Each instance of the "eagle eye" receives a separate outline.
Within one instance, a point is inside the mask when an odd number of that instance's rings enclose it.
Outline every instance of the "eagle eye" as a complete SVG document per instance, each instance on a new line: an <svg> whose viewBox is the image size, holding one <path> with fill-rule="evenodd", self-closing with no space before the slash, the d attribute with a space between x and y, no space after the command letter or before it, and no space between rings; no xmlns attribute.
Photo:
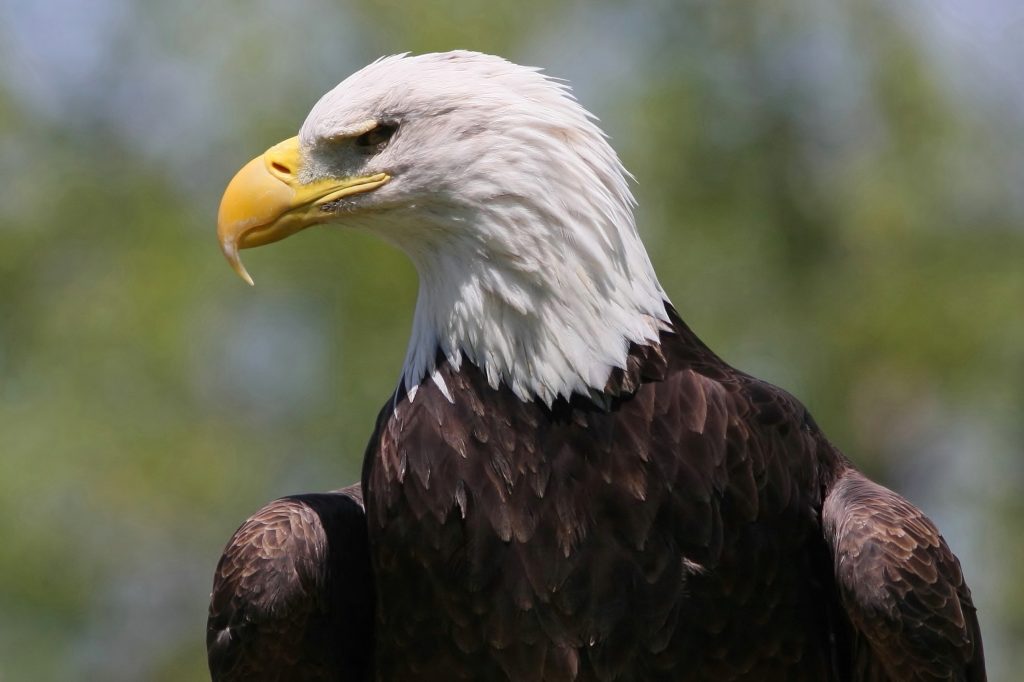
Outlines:
<svg viewBox="0 0 1024 682"><path fill-rule="evenodd" d="M357 148L364 153L373 154L380 152L386 147L389 141L398 128L397 124L389 123L381 123L374 128L362 134L355 138L355 143Z"/></svg>

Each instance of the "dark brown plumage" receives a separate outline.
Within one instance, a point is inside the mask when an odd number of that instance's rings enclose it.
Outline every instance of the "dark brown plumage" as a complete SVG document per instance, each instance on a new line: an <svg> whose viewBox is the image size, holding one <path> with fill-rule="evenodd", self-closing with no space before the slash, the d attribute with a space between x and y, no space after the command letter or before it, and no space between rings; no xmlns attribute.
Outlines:
<svg viewBox="0 0 1024 682"><path fill-rule="evenodd" d="M865 681L985 680L982 647L975 611L958 563L932 523L904 499L863 477L825 438L804 408L792 395L723 364L671 311L673 327L656 347L633 347L627 370L614 372L603 396L558 401L552 406L518 400L507 388L491 389L476 367L440 365L452 402L429 380L412 400L402 391L384 406L365 458L364 485L377 602L374 624L350 610L350 625L376 633L376 680L805 680ZM303 495L268 506L239 529L222 561L211 607L211 666L217 679L264 679L269 666L292 666L290 679L361 679L343 671L343 648L359 637L325 629L312 638L311 601L317 590L296 589L291 614L253 623L225 640L224 624L262 604L280 574L266 559L279 547L295 565L309 561L319 527ZM344 524L322 524L331 547L353 558L365 551L365 537L351 530L354 512ZM299 537L286 543L281 534L286 527ZM339 586L351 594L363 584ZM302 664L318 671L299 675Z"/></svg>
<svg viewBox="0 0 1024 682"><path fill-rule="evenodd" d="M660 347L633 348L627 370L616 372L598 403L581 396L548 406L521 402L506 388L492 389L476 368L442 365L441 374L454 399L450 403L430 381L422 385L414 401L401 394L383 409L367 456L363 478L378 593L379 679L644 680L983 680L979 627L958 563L930 521L901 497L862 478L825 438L802 405L789 394L727 366L702 344L672 311L673 331L662 334Z"/></svg>
<svg viewBox="0 0 1024 682"><path fill-rule="evenodd" d="M232 536L216 569L207 627L207 645L211 677L216 681L287 682L368 681L373 645L372 617L374 594L361 492L358 485L330 493L289 496L270 503L251 516Z"/></svg>
<svg viewBox="0 0 1024 682"><path fill-rule="evenodd" d="M853 669L863 679L923 680L985 680L980 630L970 594L958 562L931 521L923 513L897 494L863 477L859 472L848 469L828 494L823 511L825 535L832 554L841 601L855 630L851 650Z"/></svg>

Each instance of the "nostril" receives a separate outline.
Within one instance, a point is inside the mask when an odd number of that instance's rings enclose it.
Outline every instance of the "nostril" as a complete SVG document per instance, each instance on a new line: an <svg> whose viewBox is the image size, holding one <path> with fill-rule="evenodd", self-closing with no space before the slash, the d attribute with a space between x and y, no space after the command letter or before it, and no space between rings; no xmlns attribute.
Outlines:
<svg viewBox="0 0 1024 682"><path fill-rule="evenodd" d="M270 164L276 170L284 174L290 174L291 172L289 168L283 164L275 161Z"/></svg>

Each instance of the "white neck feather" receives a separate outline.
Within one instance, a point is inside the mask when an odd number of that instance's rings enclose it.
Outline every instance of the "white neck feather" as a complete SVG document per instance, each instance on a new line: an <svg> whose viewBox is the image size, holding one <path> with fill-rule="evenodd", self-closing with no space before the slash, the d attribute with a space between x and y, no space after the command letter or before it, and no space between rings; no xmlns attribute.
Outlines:
<svg viewBox="0 0 1024 682"><path fill-rule="evenodd" d="M486 185L459 193L459 201L433 213L434 225L419 224L408 239L392 234L412 259L420 274L420 289L402 380L411 390L434 371L438 350L458 369L464 359L481 369L494 389L505 383L521 400L539 399L548 404L557 398L603 390L613 369L625 367L630 344L656 343L659 331L667 326L666 298L635 228L632 199L622 167L603 137L588 120L591 135L580 135L574 154L534 154L546 167L534 169L520 157L515 164L504 164L505 178L498 194Z"/></svg>
<svg viewBox="0 0 1024 682"><path fill-rule="evenodd" d="M624 275L599 283L569 260L563 273L542 276L540 285L529 281L530 276L520 272L482 269L465 278L452 278L445 262L419 262L420 290L402 376L405 387L415 387L434 371L438 350L457 369L464 359L481 369L494 389L505 383L522 401L537 398L549 405L556 398L603 390L613 369L625 367L630 343L653 343L667 323L664 298L659 288L645 290Z"/></svg>

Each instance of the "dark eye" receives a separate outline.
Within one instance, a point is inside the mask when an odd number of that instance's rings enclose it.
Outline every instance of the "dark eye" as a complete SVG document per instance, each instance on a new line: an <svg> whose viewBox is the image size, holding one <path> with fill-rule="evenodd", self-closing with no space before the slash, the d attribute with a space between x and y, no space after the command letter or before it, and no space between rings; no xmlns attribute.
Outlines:
<svg viewBox="0 0 1024 682"><path fill-rule="evenodd" d="M397 124L381 123L371 130L355 138L356 147L362 152L370 154L377 153L385 148L391 138L397 130Z"/></svg>

